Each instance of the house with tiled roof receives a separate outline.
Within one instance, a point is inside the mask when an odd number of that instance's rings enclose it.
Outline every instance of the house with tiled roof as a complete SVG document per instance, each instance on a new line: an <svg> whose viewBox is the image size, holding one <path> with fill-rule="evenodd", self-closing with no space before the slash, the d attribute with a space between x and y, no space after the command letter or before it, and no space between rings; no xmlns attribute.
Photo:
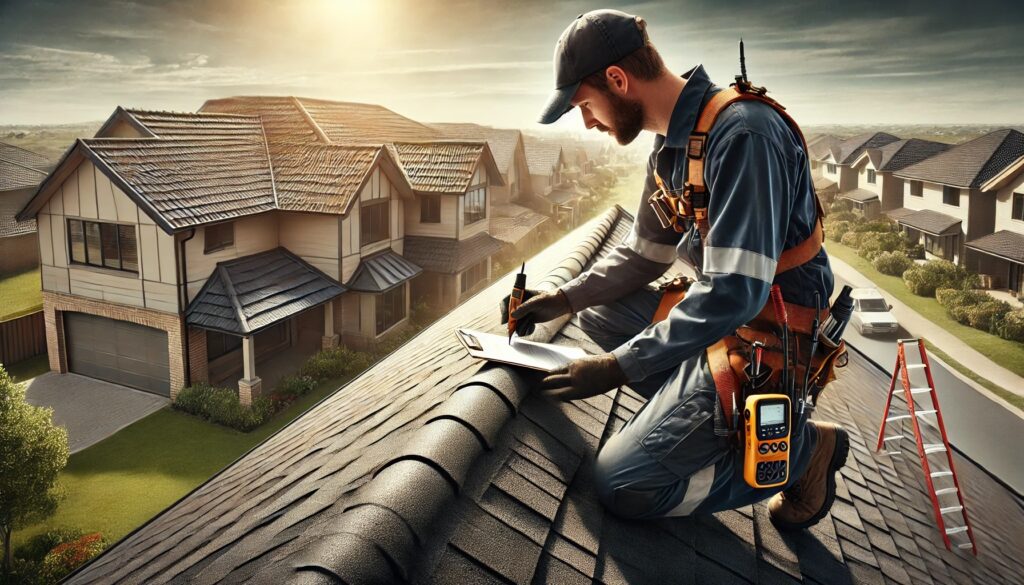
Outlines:
<svg viewBox="0 0 1024 585"><path fill-rule="evenodd" d="M95 137L76 141L18 215L38 222L48 354L52 371L79 373L174 398L180 387L201 382L237 387L244 403L264 390L260 367L274 360L294 359L340 343L356 347L371 346L407 327L416 283L428 291L442 289L453 304L489 281L489 258L502 244L486 233L487 188L502 181L485 142L412 141L420 128L400 128L404 119L370 106L364 109L392 140L369 142L366 118L350 126L323 101L269 97L250 112L154 112L117 108ZM344 103L338 111L359 109Z"/></svg>
<svg viewBox="0 0 1024 585"><path fill-rule="evenodd" d="M837 142L835 138L827 135L812 145L808 145L809 157L812 163L812 177L815 167L821 174L815 178L815 187L820 193L832 193L838 195L858 188L858 174L851 164L868 148L878 148L899 140L896 136L882 132L863 134Z"/></svg>
<svg viewBox="0 0 1024 585"><path fill-rule="evenodd" d="M538 232L549 218L533 209L538 204L533 192L522 132L516 129L504 129L468 123L438 123L431 125L447 135L453 138L486 141L491 149L505 185L491 187L490 192L491 201L490 206L489 233L496 238L511 245L517 245L530 235Z"/></svg>
<svg viewBox="0 0 1024 585"><path fill-rule="evenodd" d="M991 240L982 240L979 251L977 241L996 232L997 194L1006 200L1000 208L1007 219L1000 223L1001 229L1013 226L1013 189L1020 189L1008 175L1014 175L1010 170L1024 154L1024 134L1014 129L1001 129L958 145L894 173L904 181L903 205L887 212L913 240L923 243L927 256L943 258L984 272L995 269L1000 265L978 256L970 263L965 262L964 246L968 242L976 242L973 250L982 255L989 255L984 250L1005 252L1004 248ZM1011 276L1007 266L1006 279Z"/></svg>
<svg viewBox="0 0 1024 585"><path fill-rule="evenodd" d="M577 181L568 177L579 177L579 170L571 166L579 162L575 150L570 153L564 144L556 141L527 136L525 141L528 163L534 191L544 199L546 206L545 212L556 220L557 224L576 227L581 216L581 200L589 195L589 191L579 185Z"/></svg>
<svg viewBox="0 0 1024 585"><path fill-rule="evenodd" d="M24 271L39 265L39 252L36 235L36 222L30 218L20 222L15 216L32 195L35 189L46 176L50 162L41 155L0 141L0 276Z"/></svg>
<svg viewBox="0 0 1024 585"><path fill-rule="evenodd" d="M903 181L893 173L949 149L952 145L945 143L916 139L903 139L885 145L879 148L867 148L849 165L856 174L857 187L844 192L838 197L851 201L858 212L870 219L877 217L880 213L901 207L903 202Z"/></svg>
<svg viewBox="0 0 1024 585"><path fill-rule="evenodd" d="M496 305L513 284L510 273L451 312L67 577L66 584L255 583L340 583L607 584L896 583L1000 584L1017 582L1024 569L1020 548L1024 513L1022 499L973 462L954 451L960 488L964 491L979 555L957 548L965 536L956 533L952 551L944 548L917 455L898 457L875 452L874 444L890 375L856 351L818 403L814 418L841 423L850 433L850 455L836 482L836 497L830 513L809 530L783 534L772 525L764 502L710 515L637 521L619 519L602 507L594 486L596 452L645 404L628 385L588 399L565 403L547 400L536 391L540 376L522 369L481 362L469 356L452 331L465 326L500 334ZM590 267L628 236L634 218L617 206L527 261L534 287L551 290ZM574 316L539 326L535 339L599 351Z"/></svg>

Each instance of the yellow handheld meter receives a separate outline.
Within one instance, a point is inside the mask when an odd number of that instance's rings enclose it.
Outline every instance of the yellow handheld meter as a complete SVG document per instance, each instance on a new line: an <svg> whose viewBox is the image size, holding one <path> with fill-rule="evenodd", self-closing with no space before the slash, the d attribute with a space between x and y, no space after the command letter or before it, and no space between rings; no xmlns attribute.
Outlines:
<svg viewBox="0 0 1024 585"><path fill-rule="evenodd" d="M748 485L757 488L773 487L785 484L788 480L791 419L791 403L789 398L782 394L755 394L747 397L743 414L745 421L744 430L745 438L744 477Z"/></svg>

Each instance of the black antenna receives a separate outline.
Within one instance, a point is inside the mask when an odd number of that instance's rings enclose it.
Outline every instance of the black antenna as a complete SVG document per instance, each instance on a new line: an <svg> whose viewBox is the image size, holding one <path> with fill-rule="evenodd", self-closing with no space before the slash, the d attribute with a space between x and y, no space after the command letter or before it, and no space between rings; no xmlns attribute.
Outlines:
<svg viewBox="0 0 1024 585"><path fill-rule="evenodd" d="M741 75L744 82L748 81L745 63L744 44L742 38L740 38L739 46Z"/></svg>

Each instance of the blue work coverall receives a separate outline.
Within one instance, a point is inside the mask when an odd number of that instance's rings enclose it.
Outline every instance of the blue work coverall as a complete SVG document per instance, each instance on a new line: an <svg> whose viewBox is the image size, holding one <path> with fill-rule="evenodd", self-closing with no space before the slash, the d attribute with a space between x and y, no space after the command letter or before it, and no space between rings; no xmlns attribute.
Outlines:
<svg viewBox="0 0 1024 585"><path fill-rule="evenodd" d="M654 169L670 189L681 191L687 175L686 145L701 106L718 91L700 65L682 76L688 80L672 112L666 136L657 135L648 164L646 182L632 229L627 239L593 267L562 287L580 325L597 343L616 357L631 386L648 401L600 450L596 464L597 489L604 504L620 516L639 518L689 515L736 508L764 499L784 488L754 489L743 480L742 454L724 434L715 432L716 389L707 364L705 349L753 318L766 303L772 282L780 285L785 301L813 307L815 291L826 303L833 289L833 277L824 248L811 262L776 276L774 271L781 252L811 236L816 215L815 193L802 140L769 105L753 101L734 103L723 110L708 136L704 178L709 192L709 233L701 235L693 225L683 234L662 227L646 200L655 189ZM664 274L677 256L695 268L698 279L664 321L650 324L661 295L649 284ZM812 425L805 425L791 436L790 484L804 472L817 437Z"/></svg>

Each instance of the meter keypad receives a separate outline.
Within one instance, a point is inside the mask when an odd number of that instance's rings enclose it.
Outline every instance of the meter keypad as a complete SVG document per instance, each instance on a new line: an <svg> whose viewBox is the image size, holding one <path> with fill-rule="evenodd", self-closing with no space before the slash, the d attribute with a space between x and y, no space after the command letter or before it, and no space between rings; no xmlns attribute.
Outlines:
<svg viewBox="0 0 1024 585"><path fill-rule="evenodd" d="M757 483L766 484L778 483L786 478L787 466L787 461L782 460L776 461L762 461L757 463L756 472Z"/></svg>

